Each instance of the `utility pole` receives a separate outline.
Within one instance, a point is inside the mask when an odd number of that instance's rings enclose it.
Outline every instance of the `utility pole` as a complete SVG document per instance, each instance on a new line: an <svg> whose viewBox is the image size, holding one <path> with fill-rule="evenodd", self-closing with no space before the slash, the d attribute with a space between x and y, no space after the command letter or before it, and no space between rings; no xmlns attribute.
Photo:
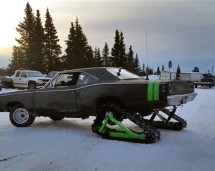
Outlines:
<svg viewBox="0 0 215 171"><path fill-rule="evenodd" d="M148 69L149 71L148 62L148 46L147 33L147 28L145 28L146 44L146 58L147 62L146 73L146 80L149 80L148 76L149 72Z"/></svg>
<svg viewBox="0 0 215 171"><path fill-rule="evenodd" d="M212 68L212 74L213 76L214 67L213 65Z"/></svg>
<svg viewBox="0 0 215 171"><path fill-rule="evenodd" d="M148 66L148 46L147 33L147 27L145 32L146 36L146 54L147 64L147 68Z"/></svg>

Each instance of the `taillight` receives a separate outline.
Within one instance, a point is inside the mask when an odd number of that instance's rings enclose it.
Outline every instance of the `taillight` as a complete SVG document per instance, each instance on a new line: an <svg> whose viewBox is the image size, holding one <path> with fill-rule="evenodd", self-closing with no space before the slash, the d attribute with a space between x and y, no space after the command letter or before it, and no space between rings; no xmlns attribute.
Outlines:
<svg viewBox="0 0 215 171"><path fill-rule="evenodd" d="M165 84L162 84L161 87L161 92L164 93L166 92L166 88Z"/></svg>
<svg viewBox="0 0 215 171"><path fill-rule="evenodd" d="M173 85L171 84L169 84L169 88L168 86L169 92L173 91Z"/></svg>

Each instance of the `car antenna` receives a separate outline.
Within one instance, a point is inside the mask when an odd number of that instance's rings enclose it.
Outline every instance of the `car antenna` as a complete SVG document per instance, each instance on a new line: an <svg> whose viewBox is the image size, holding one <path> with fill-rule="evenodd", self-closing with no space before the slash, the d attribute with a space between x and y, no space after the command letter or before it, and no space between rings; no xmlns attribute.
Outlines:
<svg viewBox="0 0 215 171"><path fill-rule="evenodd" d="M148 44L147 35L148 37L147 32L147 28L145 28L146 40L146 54L147 62L146 75L146 80L149 80L149 76L148 78L149 73L148 60Z"/></svg>
<svg viewBox="0 0 215 171"><path fill-rule="evenodd" d="M117 76L120 76L121 74L120 75L122 68L123 67L120 67L118 73L117 71Z"/></svg>

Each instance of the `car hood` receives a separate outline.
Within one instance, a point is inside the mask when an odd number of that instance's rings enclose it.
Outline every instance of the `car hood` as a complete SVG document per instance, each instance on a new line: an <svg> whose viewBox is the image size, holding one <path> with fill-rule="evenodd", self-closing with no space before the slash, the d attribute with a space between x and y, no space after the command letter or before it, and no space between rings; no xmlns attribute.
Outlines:
<svg viewBox="0 0 215 171"><path fill-rule="evenodd" d="M50 79L51 78L43 77L32 77L29 79L34 80L36 81L37 80L44 80L49 81Z"/></svg>

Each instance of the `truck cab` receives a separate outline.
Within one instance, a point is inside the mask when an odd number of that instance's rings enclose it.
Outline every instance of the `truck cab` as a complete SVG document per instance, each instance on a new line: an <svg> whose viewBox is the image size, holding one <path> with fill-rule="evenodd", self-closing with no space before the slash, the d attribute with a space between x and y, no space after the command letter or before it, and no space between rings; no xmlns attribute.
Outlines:
<svg viewBox="0 0 215 171"><path fill-rule="evenodd" d="M30 89L41 88L45 83L49 81L49 78L46 78L41 72L32 70L16 70L14 74L11 78L13 83L13 87L18 88L26 88Z"/></svg>

